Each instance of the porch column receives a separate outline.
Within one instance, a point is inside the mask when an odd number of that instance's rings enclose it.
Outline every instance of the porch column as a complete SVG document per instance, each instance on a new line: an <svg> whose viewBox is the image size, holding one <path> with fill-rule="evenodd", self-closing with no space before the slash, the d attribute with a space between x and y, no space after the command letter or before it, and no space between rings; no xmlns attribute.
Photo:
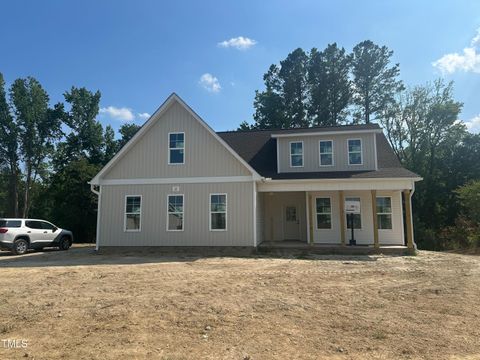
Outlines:
<svg viewBox="0 0 480 360"><path fill-rule="evenodd" d="M341 246L345 246L346 245L345 238L345 214L344 209L345 205L344 200L344 194L343 190L339 190L339 203L340 217L341 245Z"/></svg>
<svg viewBox="0 0 480 360"><path fill-rule="evenodd" d="M409 249L413 249L413 224L412 217L411 196L411 190L405 190L404 189L403 194L404 192L405 202L406 226L407 238L407 246Z"/></svg>
<svg viewBox="0 0 480 360"><path fill-rule="evenodd" d="M309 230L308 228L309 234L309 241L310 245L313 245L314 241L313 226L314 228L313 221L313 204L312 195L308 194L308 210L309 226Z"/></svg>
<svg viewBox="0 0 480 360"><path fill-rule="evenodd" d="M371 190L372 211L373 221L374 248L379 248L379 242L378 223L377 218L376 199L376 190Z"/></svg>

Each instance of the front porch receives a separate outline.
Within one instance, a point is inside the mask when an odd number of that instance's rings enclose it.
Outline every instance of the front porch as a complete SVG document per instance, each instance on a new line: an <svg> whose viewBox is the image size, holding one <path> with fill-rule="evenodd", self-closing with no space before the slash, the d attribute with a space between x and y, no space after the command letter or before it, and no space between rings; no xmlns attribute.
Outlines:
<svg viewBox="0 0 480 360"><path fill-rule="evenodd" d="M347 190L275 191L260 191L257 203L257 212L258 246L259 250L272 249L283 249L308 250L320 253L350 253L354 254L383 253L403 253L414 249L412 220L411 213L411 189L395 189L361 190L345 189ZM357 246L349 246L351 238L351 230L347 223L344 207L345 200L359 200L361 205L359 213L355 214L354 237Z"/></svg>

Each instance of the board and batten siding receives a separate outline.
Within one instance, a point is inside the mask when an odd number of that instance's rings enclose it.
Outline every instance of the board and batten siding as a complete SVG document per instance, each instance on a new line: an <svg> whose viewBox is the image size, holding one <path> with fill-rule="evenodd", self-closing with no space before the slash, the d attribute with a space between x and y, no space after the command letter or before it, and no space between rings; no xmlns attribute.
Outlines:
<svg viewBox="0 0 480 360"><path fill-rule="evenodd" d="M376 166L375 159L375 133L361 133L359 134L348 134L320 135L283 137L277 138L278 144L279 168L279 172L316 172L374 170ZM333 140L333 150L334 166L319 166L319 140ZM348 139L362 139L362 153L363 165L348 165ZM290 142L303 141L304 167L290 167Z"/></svg>
<svg viewBox="0 0 480 360"><path fill-rule="evenodd" d="M228 176L248 176L252 173L242 164L188 111L175 100L163 113L153 116L161 116L158 120L128 152L102 177L105 179L167 178ZM185 132L185 164L168 165L169 136L170 132Z"/></svg>
<svg viewBox="0 0 480 360"><path fill-rule="evenodd" d="M253 220L253 182L242 182L240 183L177 184L146 185L114 185L102 186L101 197L99 247L112 246L235 246L254 247ZM210 193L227 193L227 231L209 231L210 218L209 205ZM166 231L167 225L167 196L174 194L184 194L184 231ZM127 195L142 195L141 218L141 232L124 232L125 199Z"/></svg>
<svg viewBox="0 0 480 360"><path fill-rule="evenodd" d="M341 239L340 220L339 215L340 211L339 194L337 191L323 191L319 192L308 192L312 197L312 210L314 226L313 229L313 239L314 243L325 244L341 244ZM379 229L379 245L404 245L403 215L402 208L402 200L400 191L377 191L377 197L386 196L391 197L392 201L392 230ZM355 238L358 245L373 245L373 215L371 193L370 191L344 191L344 198L353 197L360 198L361 204L361 218L362 228L354 231ZM318 229L317 226L315 198L329 197L331 199L332 213L332 229ZM351 237L351 229L344 228L347 245Z"/></svg>

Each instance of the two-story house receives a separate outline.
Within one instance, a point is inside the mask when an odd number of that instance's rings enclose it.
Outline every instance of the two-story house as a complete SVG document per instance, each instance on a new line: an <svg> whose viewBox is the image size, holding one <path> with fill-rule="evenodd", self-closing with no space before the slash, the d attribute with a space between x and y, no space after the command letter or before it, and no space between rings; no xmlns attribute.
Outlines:
<svg viewBox="0 0 480 360"><path fill-rule="evenodd" d="M122 246L204 246L257 247L260 243L294 240L308 244L325 244L342 246L350 243L350 222L346 222L345 203L353 202L357 205L352 216L357 244L374 246L399 245L414 247L411 202L415 181L421 180L419 176L403 168L398 161L379 126L375 124L281 130L214 132L177 94L172 94L134 136L90 182L92 189L98 196L97 247Z"/></svg>

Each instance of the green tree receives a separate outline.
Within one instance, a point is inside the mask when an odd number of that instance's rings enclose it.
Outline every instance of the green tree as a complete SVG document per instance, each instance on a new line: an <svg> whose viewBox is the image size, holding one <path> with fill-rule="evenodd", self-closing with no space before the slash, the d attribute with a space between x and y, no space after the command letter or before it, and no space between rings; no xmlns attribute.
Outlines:
<svg viewBox="0 0 480 360"><path fill-rule="evenodd" d="M398 78L400 72L399 63L389 67L393 51L391 51L385 46L379 46L375 44L370 40L366 40L356 45L353 49L352 67L353 81L353 101L357 108L355 116L358 122L362 121L367 124L372 120L382 116L387 108L395 99L395 95L403 89L403 83Z"/></svg>
<svg viewBox="0 0 480 360"><path fill-rule="evenodd" d="M271 65L268 72L263 76L266 88L262 93L256 90L254 104L255 112L254 117L255 123L254 127L261 129L275 129L286 128L289 126L286 122L283 96L278 73L280 69L275 65Z"/></svg>
<svg viewBox="0 0 480 360"><path fill-rule="evenodd" d="M317 126L334 126L345 122L348 114L348 109L351 99L351 82L349 78L351 63L351 55L347 54L344 48L338 48L337 44L333 43L328 45L326 49L320 52L314 48L310 52L308 71L308 82L310 97L308 112L313 124Z"/></svg>
<svg viewBox="0 0 480 360"><path fill-rule="evenodd" d="M105 164L115 155L118 150L118 141L115 140L115 134L114 130L111 125L107 125L104 134L103 139L105 147L104 155L104 159L103 163Z"/></svg>
<svg viewBox="0 0 480 360"><path fill-rule="evenodd" d="M137 131L142 127L133 123L128 123L123 125L122 125L119 130L121 137L118 143L118 149L119 149L125 145L137 132Z"/></svg>
<svg viewBox="0 0 480 360"><path fill-rule="evenodd" d="M480 226L480 180L475 180L477 181L472 181L461 187L456 190L456 193L460 201L465 215L468 219L472 221L478 226Z"/></svg>
<svg viewBox="0 0 480 360"><path fill-rule="evenodd" d="M70 127L71 131L66 137L63 147L62 160L73 161L85 157L91 162L97 164L102 163L104 155L102 152L103 140L103 129L101 124L96 120L99 110L99 104L101 97L99 90L94 93L84 88L80 88L72 87L71 90L64 93L65 102L70 105L70 109L65 116L65 123Z"/></svg>
<svg viewBox="0 0 480 360"><path fill-rule="evenodd" d="M280 69L278 73L282 86L284 108L287 125L288 128L303 127L308 127L310 123L307 118L307 81L308 55L300 48L298 48L289 54L286 59L280 62Z"/></svg>
<svg viewBox="0 0 480 360"><path fill-rule="evenodd" d="M2 176L8 176L8 182L3 181L3 183L8 183L8 190L4 192L5 200L8 200L8 206L5 207L4 216L17 217L19 216L18 198L19 168L18 143L18 137L19 129L12 116L10 108L7 102L4 78L0 72L0 167L2 170Z"/></svg>
<svg viewBox="0 0 480 360"><path fill-rule="evenodd" d="M17 79L12 85L10 93L19 132L21 160L24 164L25 170L24 179L25 177L22 217L28 217L29 211L32 201L30 194L31 185L36 181L38 177L44 175L47 165L44 161L52 154L54 147L54 142L60 135L61 117L63 113L63 104L56 104L54 108L50 109L48 105L49 101L49 97L38 81L31 77L24 79Z"/></svg>
<svg viewBox="0 0 480 360"><path fill-rule="evenodd" d="M308 91L307 84L308 56L300 47L288 55L285 59L280 62L280 66L275 65L271 65L267 73L264 74L265 90L261 92L256 91L254 103L255 111L254 118L256 123L253 127L262 129L281 128L296 128L309 126L310 123L307 117L307 107Z"/></svg>
<svg viewBox="0 0 480 360"><path fill-rule="evenodd" d="M52 216L52 221L60 226L67 228L73 231L76 242L91 242L95 239L97 198L91 191L88 182L97 174L101 167L100 165L90 163L88 159L82 158L67 164L62 171L53 175L52 184L49 189L53 197Z"/></svg>

